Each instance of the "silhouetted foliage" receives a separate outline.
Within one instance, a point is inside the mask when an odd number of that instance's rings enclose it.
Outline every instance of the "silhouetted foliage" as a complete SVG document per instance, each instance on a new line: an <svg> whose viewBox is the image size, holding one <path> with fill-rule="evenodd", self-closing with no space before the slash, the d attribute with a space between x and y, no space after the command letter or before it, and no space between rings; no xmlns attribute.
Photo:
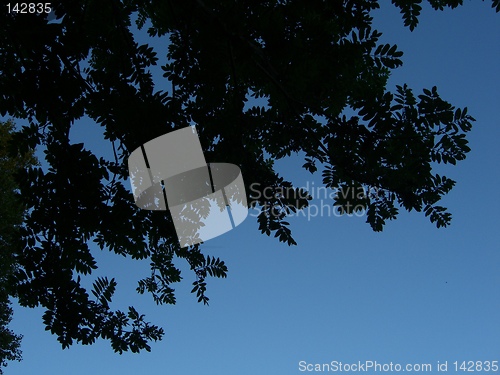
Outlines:
<svg viewBox="0 0 500 375"><path fill-rule="evenodd" d="M172 130L196 124L207 160L239 164L246 183L276 191L248 199L263 209L258 219L261 233L274 234L280 241L295 245L285 215L307 206L308 197L275 172L273 162L299 151L305 155L304 167L313 173L321 168L325 185L344 192L360 188L377 188L377 195L351 198L348 193L331 202L346 212L359 205L367 209L367 223L379 232L387 220L395 219L399 208L424 212L438 227L450 224L450 214L436 203L455 185L453 180L433 173L433 164L462 161L469 150L465 136L474 120L465 109L456 108L440 97L435 87L416 95L407 85L400 85L393 94L385 89L391 69L401 66L403 53L395 45L378 43L381 33L372 28L371 12L380 6L376 0L321 1L317 0L146 0L53 1L55 16L0 12L0 36L0 114L23 119L27 125L16 135L14 145L19 151L38 146L44 149L48 170L33 167L18 176L19 187L29 212L21 229L22 246L16 254L18 265L11 292L24 307L43 306L46 329L56 334L64 349L75 341L90 345L99 337L110 340L114 351L150 349L148 341L160 339L164 330L148 323L132 306L127 313L112 310L109 304L116 286L115 279L97 278L90 296L80 280L97 268L89 243L127 257L151 260L151 275L139 281L138 293L151 292L156 303L176 303L172 284L181 280L180 271L173 265L173 257L185 258L196 275L192 292L206 304L206 276L225 277L227 269L223 261L202 255L199 246L179 249L169 212L152 212L138 209L128 188L126 158L137 146ZM98 157L83 144L71 144L70 131L74 122L85 116L100 125L115 155L113 161ZM150 37L163 38L167 60L162 64L165 80L153 82L149 68L160 61L152 47L134 40L133 24L146 29ZM421 0L393 0L411 30L417 25ZM436 10L463 4L459 0L428 0ZM250 98L266 99L268 105L251 105ZM358 116L345 116L347 107L355 111ZM499 0L492 3L499 12Z"/></svg>
<svg viewBox="0 0 500 375"><path fill-rule="evenodd" d="M0 374L2 374L2 367L7 366L7 361L21 360L20 344L22 336L14 333L8 326L12 318L12 309L10 305L9 295L12 289L10 279L17 268L15 247L18 243L19 227L22 223L25 209L20 199L14 176L21 170L36 164L32 150L19 154L13 155L8 152L8 146L14 130L14 124L11 120L6 122L0 122L0 215Z"/></svg>

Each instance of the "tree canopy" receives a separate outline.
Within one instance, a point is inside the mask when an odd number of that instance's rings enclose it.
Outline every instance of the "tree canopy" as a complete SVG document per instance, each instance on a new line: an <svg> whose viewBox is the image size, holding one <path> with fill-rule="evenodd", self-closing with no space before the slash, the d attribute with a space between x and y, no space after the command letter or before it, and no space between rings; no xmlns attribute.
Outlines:
<svg viewBox="0 0 500 375"><path fill-rule="evenodd" d="M290 245L295 244L285 215L308 206L308 195L274 170L273 162L297 152L305 156L303 167L312 173L321 172L325 186L345 192L360 188L377 188L377 196L340 194L331 203L347 214L354 206L367 209L367 223L376 231L381 231L388 220L396 219L399 209L422 212L439 227L449 225L452 216L438 203L456 182L433 172L433 166L440 163L455 164L469 153L466 136L474 120L464 108L456 108L440 96L435 86L416 94L404 83L391 92L386 87L391 70L401 66L403 53L397 46L378 42L382 34L372 27L372 12L380 6L376 0L323 1L319 0L188 0L90 0L52 2L54 15L0 12L0 115L22 119L26 125L12 137L12 153L38 147L44 150L47 168L30 167L17 174L17 181L27 212L15 250L16 270L10 280L10 293L25 307L44 306L43 322L65 348L75 341L89 345L99 338L109 339L115 352L150 350L149 341L161 339L164 330L149 323L132 307L126 312L112 310L109 305L116 286L115 279L97 278L89 292L80 283L98 267L89 245L135 259L151 259L151 275L138 282L138 293L150 292L157 303L176 303L172 284L181 280L180 271L173 265L173 257L185 258L194 273L193 291L200 302L208 303L205 279L209 276L226 277L227 268L222 260L202 254L200 245L180 249L169 213L137 209L128 185L127 158L133 150L152 139L173 130L196 125L207 160L238 164L246 182L277 193L249 195L248 201L262 209L258 219L260 231ZM75 121L85 116L101 126L115 158L108 160L98 156L84 144L70 142L70 131ZM135 40L133 23L152 37L164 38L163 81L153 80L150 68L160 60L152 47ZM404 24L413 30L417 26L422 0L392 0L401 11ZM435 10L462 5L461 0L427 0ZM267 105L253 105L252 98L266 99ZM500 0L492 0L492 7L500 12Z"/></svg>

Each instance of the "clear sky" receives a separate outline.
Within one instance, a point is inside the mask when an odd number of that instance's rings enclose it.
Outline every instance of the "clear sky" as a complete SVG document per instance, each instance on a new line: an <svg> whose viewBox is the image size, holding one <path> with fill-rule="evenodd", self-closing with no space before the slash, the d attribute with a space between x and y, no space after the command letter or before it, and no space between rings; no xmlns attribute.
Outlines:
<svg viewBox="0 0 500 375"><path fill-rule="evenodd" d="M406 83L416 91L436 85L442 97L458 107L466 106L477 121L469 137L472 150L467 159L456 166L441 169L458 184L442 203L453 213L452 226L439 230L420 213L402 213L396 221L389 222L382 233L373 233L363 217L337 217L323 213L289 218L298 247L290 247L259 233L254 212L239 227L204 244L204 252L225 259L229 269L228 279L210 279L208 283L209 308L198 303L190 290L194 275L185 271L185 280L176 286L177 304L157 307L148 295L140 296L135 293L136 281L147 274L148 262L129 261L105 252L97 253L101 267L97 274L116 278L119 286L112 306L124 310L132 304L153 322L164 327L166 332L164 340L152 344L152 353L118 355L113 352L108 342L100 341L91 346L76 345L63 351L54 336L45 331L41 319L42 309L16 308L12 328L23 335L23 361L8 364L5 374L50 374L95 375L108 374L245 375L266 374L281 375L300 374L307 364L338 362L349 363L372 361L381 364L432 364L432 373L437 373L437 364L448 362L448 373L454 373L453 361L500 361L500 231L499 116L500 16L489 7L491 2L469 1L458 9L441 12L425 9L414 33L405 28L397 10L387 2L375 15L375 26L384 33L383 41L397 44L404 52L404 65L393 73L389 86ZM278 162L279 169L298 186L320 186L321 178L298 168L303 162L299 156ZM74 137L91 137L92 124L83 124L87 127ZM319 208L331 202L313 201Z"/></svg>

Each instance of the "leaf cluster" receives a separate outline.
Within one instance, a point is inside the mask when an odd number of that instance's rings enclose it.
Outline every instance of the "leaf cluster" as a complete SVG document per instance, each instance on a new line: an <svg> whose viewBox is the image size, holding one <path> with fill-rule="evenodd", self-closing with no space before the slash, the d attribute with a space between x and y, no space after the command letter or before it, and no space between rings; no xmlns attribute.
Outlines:
<svg viewBox="0 0 500 375"><path fill-rule="evenodd" d="M18 187L15 180L15 175L21 170L37 163L33 155L33 150L28 149L23 153L14 153L10 151L14 135L15 124L11 121L0 122L0 176L3 176L0 180L0 293L0 374L3 373L2 367L7 366L8 362L14 360L20 361L22 357L20 347L22 336L13 332L8 326L12 319L13 310L10 305L9 295L11 291L9 280L18 267L14 254L14 248L25 213L25 208L19 196Z"/></svg>

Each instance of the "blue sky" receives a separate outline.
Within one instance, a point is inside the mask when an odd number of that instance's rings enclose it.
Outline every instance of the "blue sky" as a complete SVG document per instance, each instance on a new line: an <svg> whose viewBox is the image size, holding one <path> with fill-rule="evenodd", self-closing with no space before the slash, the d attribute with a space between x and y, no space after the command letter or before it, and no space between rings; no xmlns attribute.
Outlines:
<svg viewBox="0 0 500 375"><path fill-rule="evenodd" d="M102 251L96 254L101 267L97 274L116 278L119 286L112 307L123 309L132 304L155 323L164 326L166 334L163 341L153 344L151 353L117 355L104 340L90 346L76 345L63 352L54 337L44 330L41 320L42 309L16 308L12 328L23 335L23 362L9 364L5 374L122 374L233 375L262 374L285 375L302 373L298 362L316 363L374 361L380 363L431 364L435 373L437 363L448 361L448 371L453 372L453 361L500 361L500 232L498 214L500 207L499 146L500 131L498 113L500 51L498 47L500 35L499 17L486 2L474 1L452 11L436 12L425 8L414 33L403 27L399 12L387 2L375 15L375 26L384 33L383 42L397 43L404 52L404 65L393 73L389 86L406 83L416 91L436 85L442 97L458 107L466 106L477 121L469 137L472 150L467 159L456 167L440 167L440 171L457 181L457 185L442 203L453 213L452 226L439 230L420 213L402 213L396 221L389 222L382 233L374 233L361 217L290 217L297 247L289 247L260 233L253 214L237 228L206 243L205 252L225 259L229 269L228 279L210 279L208 285L209 307L199 304L190 292L193 275L185 271L185 280L176 287L177 305L157 307L149 296L135 294L136 281L147 274L148 262L130 261ZM298 186L320 186L321 177L299 169L303 159L294 156L278 163L278 169ZM74 137L95 142L89 123Z"/></svg>

